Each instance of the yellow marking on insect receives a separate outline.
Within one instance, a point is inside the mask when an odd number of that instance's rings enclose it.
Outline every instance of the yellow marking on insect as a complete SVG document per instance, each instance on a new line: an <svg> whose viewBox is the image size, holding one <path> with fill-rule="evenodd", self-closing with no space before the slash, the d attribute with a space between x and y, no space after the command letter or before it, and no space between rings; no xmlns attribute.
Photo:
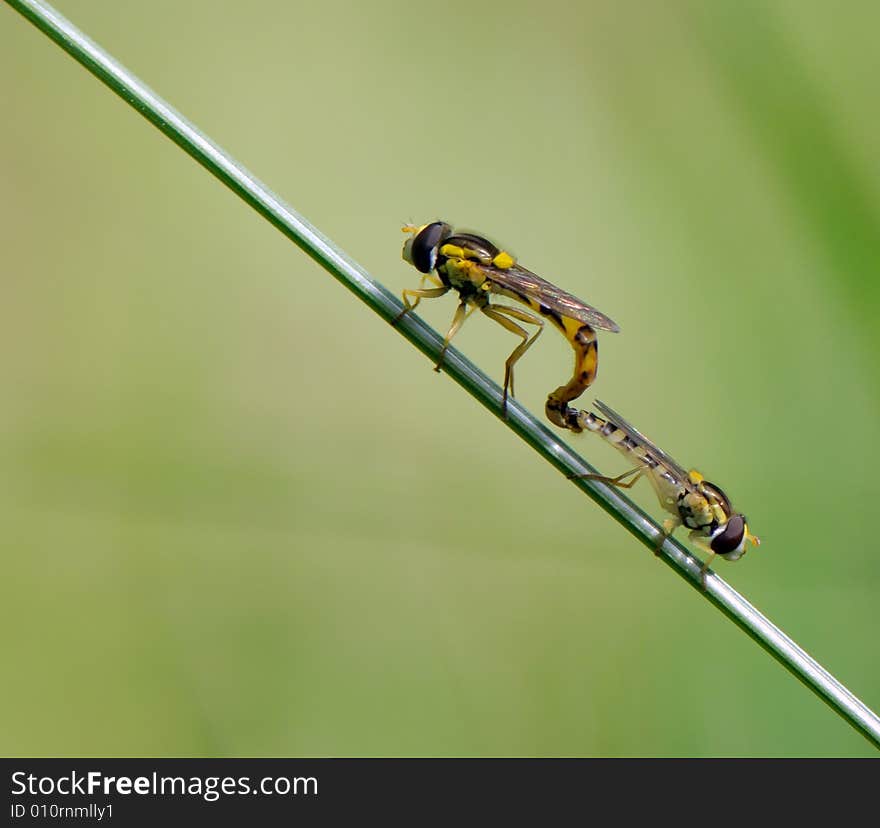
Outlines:
<svg viewBox="0 0 880 828"><path fill-rule="evenodd" d="M471 260L478 261L483 264L490 264L496 268L504 270L513 267L516 263L515 258L505 251L499 251L494 257L490 258L482 255L478 252L465 247L453 244L443 244L439 250L440 254L450 259Z"/></svg>
<svg viewBox="0 0 880 828"><path fill-rule="evenodd" d="M514 265L516 261L511 255L504 251L500 251L493 259L491 264L500 269L508 269Z"/></svg>
<svg viewBox="0 0 880 828"><path fill-rule="evenodd" d="M474 260L486 263L491 263L486 257L482 256L476 251L471 250L467 248L452 244L444 244L439 249L440 254L450 259L470 260Z"/></svg>
<svg viewBox="0 0 880 828"><path fill-rule="evenodd" d="M490 292L493 287L490 279L483 270L480 269L475 262L467 260L463 258L449 258L446 264L446 268L447 274L451 277L451 281L455 284L456 280L453 274L457 274L459 277L458 281L462 281L460 277L463 276L466 281L486 292Z"/></svg>

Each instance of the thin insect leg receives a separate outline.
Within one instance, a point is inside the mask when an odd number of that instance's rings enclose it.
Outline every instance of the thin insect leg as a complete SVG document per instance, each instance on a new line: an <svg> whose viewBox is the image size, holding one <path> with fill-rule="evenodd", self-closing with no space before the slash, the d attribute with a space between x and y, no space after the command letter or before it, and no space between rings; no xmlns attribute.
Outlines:
<svg viewBox="0 0 880 828"><path fill-rule="evenodd" d="M707 587L706 576L710 566L717 554L712 549L706 537L698 530L694 530L689 533L689 539L701 550L708 556L701 567L700 574L701 587L705 591Z"/></svg>
<svg viewBox="0 0 880 828"><path fill-rule="evenodd" d="M520 308L513 308L508 305L490 305L489 309L521 321L538 326L538 330L527 342L528 332L508 320L501 320L496 316L487 312L485 306L481 309L490 318L501 324L510 331L517 333L523 337L523 342L514 349L504 364L505 388L508 389L511 397L515 396L513 389L513 366L517 361L532 345L544 328L544 320L539 317ZM504 402L505 409L507 405L507 396L505 393Z"/></svg>
<svg viewBox="0 0 880 828"><path fill-rule="evenodd" d="M528 323L537 325L541 329L543 329L544 321L537 315L523 309L505 305L493 304L488 307L496 311Z"/></svg>
<svg viewBox="0 0 880 828"><path fill-rule="evenodd" d="M469 308L465 317L463 318L465 322L474 312L478 310L480 306L473 303Z"/></svg>
<svg viewBox="0 0 880 828"><path fill-rule="evenodd" d="M682 523L681 519L667 519L663 521L663 531L656 543L654 547L654 554L659 557L665 542Z"/></svg>
<svg viewBox="0 0 880 828"><path fill-rule="evenodd" d="M445 287L440 279L430 273L428 274L422 274L419 284L419 290L425 290L425 284L429 282L437 288ZM415 309L418 305L422 297L416 297L416 299L409 308L409 310Z"/></svg>
<svg viewBox="0 0 880 828"><path fill-rule="evenodd" d="M481 306L481 311L487 316L522 338L522 342L510 354L505 363L505 370L502 401L502 415L506 416L507 399L514 396L513 373L513 368L515 364L535 341L543 330L543 320L523 310L503 305L486 305ZM527 331L507 317L512 317L538 326L537 330L530 338Z"/></svg>
<svg viewBox="0 0 880 828"><path fill-rule="evenodd" d="M442 296L451 289L445 286L440 287L425 289L424 288L414 289L404 289L402 293L402 299L404 306L403 310L393 319L391 324L395 325L407 314L415 308L416 308L422 298L436 298ZM408 297L415 297L415 302L410 302Z"/></svg>
<svg viewBox="0 0 880 828"><path fill-rule="evenodd" d="M618 488L629 489L633 487L645 471L643 465L629 470L613 478L597 474L578 474L568 475L569 479L590 479L600 481L610 486ZM626 483L621 482L632 475L635 475L632 480Z"/></svg>
<svg viewBox="0 0 880 828"><path fill-rule="evenodd" d="M422 274L419 284L420 290L425 290L425 284L429 283L435 286L436 289L440 289L445 288L447 291L451 289L443 284L443 282L437 277L432 274ZM410 310L414 309L420 302L421 298L433 298L425 296L426 297L416 297L415 301L410 308ZM440 297L445 294L439 293Z"/></svg>
<svg viewBox="0 0 880 828"><path fill-rule="evenodd" d="M452 339L461 327L469 314L466 301L462 300L459 304L454 315L453 320L447 333L436 365L434 370L439 372L445 357L446 352Z"/></svg>

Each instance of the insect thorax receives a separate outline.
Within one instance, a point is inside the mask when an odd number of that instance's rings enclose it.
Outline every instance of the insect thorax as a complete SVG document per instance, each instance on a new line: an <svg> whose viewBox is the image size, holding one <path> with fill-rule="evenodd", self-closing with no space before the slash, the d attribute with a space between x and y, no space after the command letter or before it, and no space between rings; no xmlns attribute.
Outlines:
<svg viewBox="0 0 880 828"><path fill-rule="evenodd" d="M485 292L481 288L487 277L479 269L467 267L467 262L444 257L437 265L437 272L443 282L454 289L465 299Z"/></svg>
<svg viewBox="0 0 880 828"><path fill-rule="evenodd" d="M679 496L677 503L679 514L684 525L691 529L695 529L708 536L717 528L718 522L709 502L705 497L697 493L684 490Z"/></svg>

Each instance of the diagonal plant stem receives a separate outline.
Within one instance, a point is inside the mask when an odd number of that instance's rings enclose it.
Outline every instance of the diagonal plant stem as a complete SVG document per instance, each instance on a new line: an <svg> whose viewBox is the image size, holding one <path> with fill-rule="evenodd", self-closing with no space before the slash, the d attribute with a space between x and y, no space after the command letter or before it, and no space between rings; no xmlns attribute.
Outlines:
<svg viewBox="0 0 880 828"><path fill-rule="evenodd" d="M337 246L308 223L261 182L47 3L36 0L5 0L13 7L249 204L384 319L390 322L403 310L400 302ZM667 538L661 549L661 559L833 709L876 746L880 748L880 718L741 595L710 570L703 589L700 561L673 538ZM444 371L567 477L597 471L519 404L510 400L506 419L501 418L501 389L454 348L447 350ZM580 479L572 482L652 551L662 534L656 523L618 491L594 480ZM396 328L433 361L438 360L443 338L412 313L400 320Z"/></svg>

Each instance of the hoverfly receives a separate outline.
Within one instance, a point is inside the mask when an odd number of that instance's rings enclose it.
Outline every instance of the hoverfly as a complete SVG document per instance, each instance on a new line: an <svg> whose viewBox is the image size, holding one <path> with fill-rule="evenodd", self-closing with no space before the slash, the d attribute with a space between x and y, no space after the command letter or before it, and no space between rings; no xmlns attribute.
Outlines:
<svg viewBox="0 0 880 828"><path fill-rule="evenodd" d="M729 499L719 487L709 482L696 470L687 471L608 406L597 400L595 406L602 416L585 411L578 412L578 423L581 428L597 433L622 453L635 459L638 466L614 478L590 474L577 476L602 481L609 485L621 488L631 488L641 476L646 476L652 485L663 508L675 517L663 521L664 532L655 549L658 555L665 539L680 525L691 530L688 538L709 555L701 570L701 579L704 589L706 572L716 554L733 562L745 554L749 543L758 546L761 539L750 533L745 515L734 511Z"/></svg>
<svg viewBox="0 0 880 828"><path fill-rule="evenodd" d="M481 236L454 230L448 222L436 221L422 226L406 225L401 229L410 235L403 246L403 258L423 274L419 289L405 289L402 296L405 307L394 323L417 306L420 300L439 297L454 289L459 293L459 303L448 331L435 370L439 371L449 344L469 315L476 309L522 339L506 360L503 386L502 413L506 413L507 398L514 396L513 367L542 333L545 318L563 333L575 350L575 365L572 380L549 394L546 406L547 417L556 425L568 428L576 419L576 411L566 405L581 395L595 380L598 358L596 329L618 332L618 326L604 314L519 265L512 256ZM489 302L492 294L511 298L529 307L533 312ZM536 325L538 329L531 335L518 322ZM424 287L429 280L435 287Z"/></svg>

